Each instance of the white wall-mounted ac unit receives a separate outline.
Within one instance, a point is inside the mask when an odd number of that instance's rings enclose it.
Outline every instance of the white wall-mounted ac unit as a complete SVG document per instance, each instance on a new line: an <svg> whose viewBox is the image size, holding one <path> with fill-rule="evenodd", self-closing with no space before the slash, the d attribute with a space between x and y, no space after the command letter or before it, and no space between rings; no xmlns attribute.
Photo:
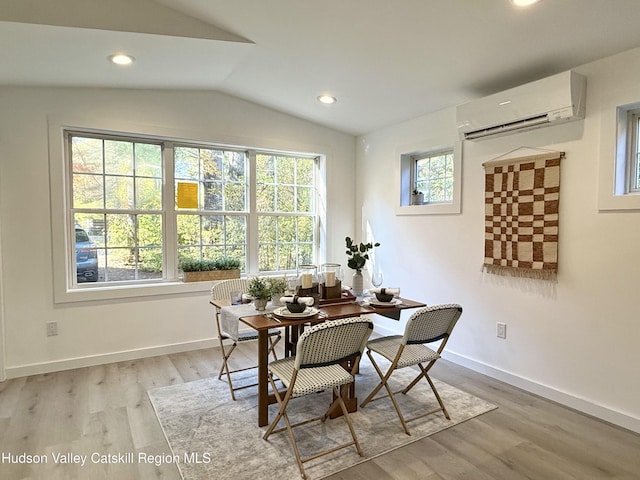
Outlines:
<svg viewBox="0 0 640 480"><path fill-rule="evenodd" d="M515 133L520 131L552 125L559 122L566 122L585 118L586 78L572 71L568 71L457 106L456 113L458 131L462 139L475 140Z"/></svg>

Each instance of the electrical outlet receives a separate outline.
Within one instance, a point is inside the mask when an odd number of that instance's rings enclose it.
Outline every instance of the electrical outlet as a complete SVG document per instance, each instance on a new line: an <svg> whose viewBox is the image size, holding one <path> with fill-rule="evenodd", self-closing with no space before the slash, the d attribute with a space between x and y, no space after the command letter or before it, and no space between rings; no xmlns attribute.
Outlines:
<svg viewBox="0 0 640 480"><path fill-rule="evenodd" d="M53 321L49 322L48 321L46 325L47 329L47 336L57 336L58 334L57 322Z"/></svg>
<svg viewBox="0 0 640 480"><path fill-rule="evenodd" d="M506 339L506 324L504 323L498 322L496 325L496 331L497 337L502 339Z"/></svg>

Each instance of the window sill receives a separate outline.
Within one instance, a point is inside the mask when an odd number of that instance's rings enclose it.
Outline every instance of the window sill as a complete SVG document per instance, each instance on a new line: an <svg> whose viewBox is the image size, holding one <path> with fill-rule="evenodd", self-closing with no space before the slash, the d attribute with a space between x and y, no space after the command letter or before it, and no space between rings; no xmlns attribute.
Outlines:
<svg viewBox="0 0 640 480"><path fill-rule="evenodd" d="M155 296L177 294L187 294L204 292L208 292L211 288L214 282L192 282L173 281L169 282L146 284L93 286L85 288L78 288L68 289L55 293L55 304L82 302L113 300L151 296Z"/></svg>
<svg viewBox="0 0 640 480"><path fill-rule="evenodd" d="M455 203L439 204L434 204L406 205L401 205L396 207L395 212L396 216L413 215L430 215L453 214L460 214L461 210L459 202L453 202Z"/></svg>
<svg viewBox="0 0 640 480"><path fill-rule="evenodd" d="M621 195L599 195L598 208L599 212L616 211L640 211L640 193L628 193Z"/></svg>

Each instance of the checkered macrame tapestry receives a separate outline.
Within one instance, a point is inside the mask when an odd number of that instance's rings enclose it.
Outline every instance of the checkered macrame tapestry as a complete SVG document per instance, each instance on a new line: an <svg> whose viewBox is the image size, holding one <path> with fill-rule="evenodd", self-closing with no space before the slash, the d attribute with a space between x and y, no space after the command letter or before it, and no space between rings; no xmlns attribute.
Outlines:
<svg viewBox="0 0 640 480"><path fill-rule="evenodd" d="M505 160L496 160L485 163L485 255L483 269L490 273L542 279L554 279L557 273L558 263L558 245L560 173L560 161L564 156L564 152L553 152Z"/></svg>

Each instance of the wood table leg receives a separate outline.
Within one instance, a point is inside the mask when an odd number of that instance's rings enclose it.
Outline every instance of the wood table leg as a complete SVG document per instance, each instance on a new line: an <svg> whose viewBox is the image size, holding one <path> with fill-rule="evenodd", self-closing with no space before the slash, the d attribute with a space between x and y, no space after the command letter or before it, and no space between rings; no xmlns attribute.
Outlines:
<svg viewBox="0 0 640 480"><path fill-rule="evenodd" d="M340 390L342 398L349 413L353 413L357 411L358 405L358 399L355 395L355 387L354 382L350 384L341 386ZM342 411L338 408L334 408L329 414L329 418L333 419L342 416ZM333 397L334 401L336 397L334 392Z"/></svg>
<svg viewBox="0 0 640 480"><path fill-rule="evenodd" d="M284 330L284 348L285 354L284 352L285 357L287 357L291 356L291 350L292 352L291 344L291 340L290 333L291 327L287 326Z"/></svg>
<svg viewBox="0 0 640 480"><path fill-rule="evenodd" d="M340 392L349 413L357 412L358 400L355 394L355 381L351 383L340 387ZM355 375L359 372L359 358L354 361L353 359L342 364L343 368L351 372ZM339 409L335 409L329 414L329 418L336 418L342 415L342 411ZM335 392L332 399L335 400Z"/></svg>
<svg viewBox="0 0 640 480"><path fill-rule="evenodd" d="M265 426L269 424L269 418L268 409L269 403L268 388L268 334L267 330L260 330L258 333L258 426Z"/></svg>

